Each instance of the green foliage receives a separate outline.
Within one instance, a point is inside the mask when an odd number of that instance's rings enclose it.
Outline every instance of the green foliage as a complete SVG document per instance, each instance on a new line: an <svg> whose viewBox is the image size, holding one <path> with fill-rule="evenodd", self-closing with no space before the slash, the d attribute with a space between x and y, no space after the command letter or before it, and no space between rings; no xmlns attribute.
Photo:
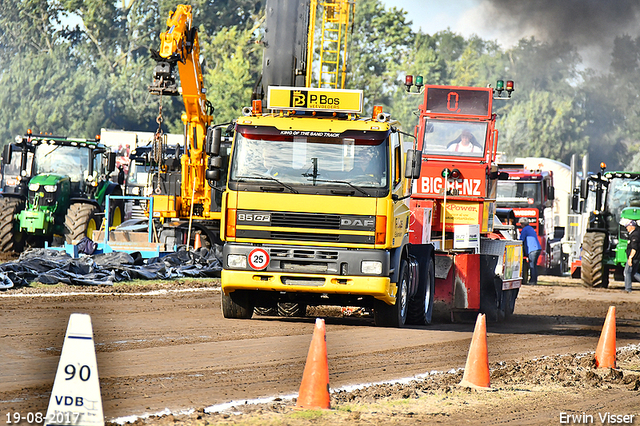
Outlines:
<svg viewBox="0 0 640 426"><path fill-rule="evenodd" d="M357 0L348 63L348 87L365 91L365 116L378 104L401 121L410 134L417 121L414 112L422 102L422 95L405 93L404 78L407 74L423 76L425 84L476 86L484 87L500 79L513 79L517 86L511 101L495 101L494 107L499 116L500 150L516 156L530 155L550 157L567 163L572 154L589 153L592 158L607 161L609 168L640 169L640 65L640 38L625 36L615 39L609 72L584 71L575 47L566 42L544 43L533 38L521 39L517 45L505 50L495 43L475 36L467 38L448 30L430 34L412 31L405 10L385 9L380 0ZM148 51L159 47L159 34L166 29L166 19L177 3L161 0L4 0L0 18L0 85L0 144L29 129L88 138L98 133L101 127L151 131L157 128L158 107L162 101L165 131L182 132L182 98L149 96L148 90L155 64ZM202 65L208 98L215 107L214 122L229 122L239 115L242 107L250 104L252 89L261 71L262 49L258 41L265 0L194 0L193 21L199 28Z"/></svg>
<svg viewBox="0 0 640 426"><path fill-rule="evenodd" d="M219 31L210 41L204 39L202 48L209 53L208 69L205 74L205 85L208 89L208 99L213 103L216 110L214 114L214 122L219 123L229 122L241 115L242 107L251 105L251 96L254 85L258 78L257 70L262 59L260 45L256 43L254 35L257 27L241 30L236 26Z"/></svg>
<svg viewBox="0 0 640 426"><path fill-rule="evenodd" d="M406 12L395 8L386 11L379 0L363 0L357 2L355 12L353 38L350 48L349 69L351 78L347 87L364 90L365 96L365 110L370 111L374 105L390 106L393 91L399 86L397 62L409 53L412 40L412 34L409 24L406 20Z"/></svg>
<svg viewBox="0 0 640 426"><path fill-rule="evenodd" d="M530 94L530 102L514 102L503 119L499 122L498 128L502 130L499 144L500 150L505 152L509 157L543 157L555 159L569 164L572 153L585 154L590 139L584 134L586 123L579 108L575 104L574 100L552 92L540 91Z"/></svg>

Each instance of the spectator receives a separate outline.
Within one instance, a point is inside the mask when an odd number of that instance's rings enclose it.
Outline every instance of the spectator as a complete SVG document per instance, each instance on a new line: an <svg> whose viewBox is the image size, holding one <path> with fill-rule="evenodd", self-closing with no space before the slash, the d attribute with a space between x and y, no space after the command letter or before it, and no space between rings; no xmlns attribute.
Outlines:
<svg viewBox="0 0 640 426"><path fill-rule="evenodd" d="M528 258L530 271L529 284L533 285L537 284L538 273L537 270L537 262L541 252L541 248L536 231L533 227L531 227L527 218L523 217L518 221L522 226L519 239L523 242L524 255Z"/></svg>
<svg viewBox="0 0 640 426"><path fill-rule="evenodd" d="M620 223L625 226L628 233L628 242L626 251L627 259L624 270L625 292L630 293L632 292L632 285L633 279L640 281L640 275L638 272L638 268L640 264L640 231L638 231L637 224L634 220L623 219Z"/></svg>

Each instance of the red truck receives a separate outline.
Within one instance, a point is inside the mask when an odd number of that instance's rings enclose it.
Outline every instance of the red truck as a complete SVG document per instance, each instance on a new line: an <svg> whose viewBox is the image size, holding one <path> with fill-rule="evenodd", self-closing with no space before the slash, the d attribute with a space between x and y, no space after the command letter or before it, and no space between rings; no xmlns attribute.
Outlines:
<svg viewBox="0 0 640 426"><path fill-rule="evenodd" d="M559 222L559 216L555 204L554 171L528 168L523 164L503 163L499 165L500 172L508 173L508 179L498 181L496 199L497 215L505 223L508 212L513 212L516 222L523 217L529 219L530 224L537 232L542 251L537 263L546 274L561 275L567 267L567 256L563 255L562 240L564 229Z"/></svg>

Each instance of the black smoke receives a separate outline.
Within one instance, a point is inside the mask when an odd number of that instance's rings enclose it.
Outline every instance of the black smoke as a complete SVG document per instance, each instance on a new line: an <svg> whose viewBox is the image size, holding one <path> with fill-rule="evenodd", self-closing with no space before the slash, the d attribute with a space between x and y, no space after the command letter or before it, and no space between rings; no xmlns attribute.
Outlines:
<svg viewBox="0 0 640 426"><path fill-rule="evenodd" d="M567 42L576 47L588 66L593 65L598 68L608 67L615 38L626 34L634 38L640 36L640 0L483 0L485 25L492 25L499 32L518 33L524 37L534 36L538 40L549 43L560 42Z"/></svg>

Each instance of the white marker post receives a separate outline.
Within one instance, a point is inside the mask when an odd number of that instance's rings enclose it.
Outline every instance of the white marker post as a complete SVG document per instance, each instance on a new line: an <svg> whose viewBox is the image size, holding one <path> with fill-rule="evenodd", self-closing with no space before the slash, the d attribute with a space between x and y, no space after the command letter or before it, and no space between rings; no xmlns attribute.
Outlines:
<svg viewBox="0 0 640 426"><path fill-rule="evenodd" d="M90 315L74 313L70 317L57 370L44 424L46 426L104 426L104 419L91 320Z"/></svg>

